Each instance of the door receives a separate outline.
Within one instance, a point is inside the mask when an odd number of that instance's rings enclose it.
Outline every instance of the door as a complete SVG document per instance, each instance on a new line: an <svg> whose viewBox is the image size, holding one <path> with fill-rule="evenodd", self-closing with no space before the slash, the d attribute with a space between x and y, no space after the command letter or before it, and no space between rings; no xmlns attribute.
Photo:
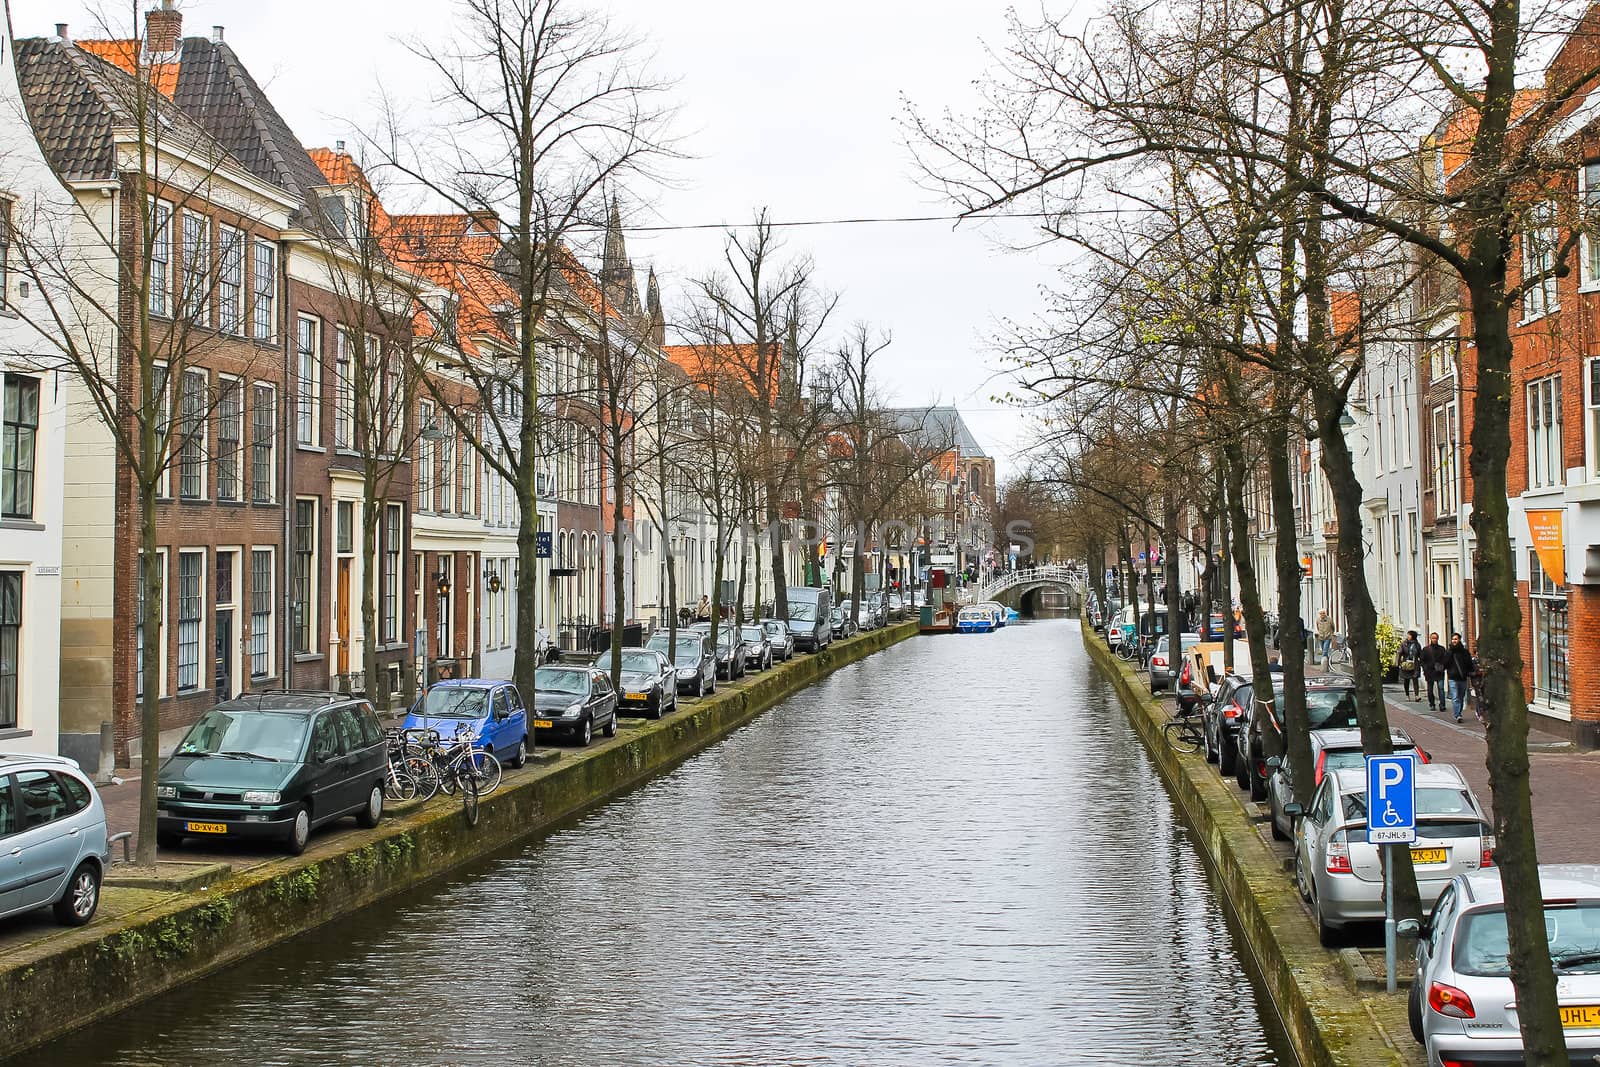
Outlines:
<svg viewBox="0 0 1600 1067"><path fill-rule="evenodd" d="M497 757L505 758L509 756L524 731L514 722L507 687L502 687L492 692L489 713L490 737L490 747Z"/></svg>
<svg viewBox="0 0 1600 1067"><path fill-rule="evenodd" d="M234 612L233 608L218 608L215 614L214 634L215 638L215 686L216 698L219 702L230 699L234 696L233 689L232 653L235 643L233 626Z"/></svg>
<svg viewBox="0 0 1600 1067"><path fill-rule="evenodd" d="M22 890L25 881L22 876L21 850L17 843L18 822L13 800L12 775L0 775L0 917L21 908Z"/></svg>
<svg viewBox="0 0 1600 1067"><path fill-rule="evenodd" d="M338 637L336 669L338 674L342 676L349 674L349 651L351 638L350 611L351 558L339 558L337 566L336 589L337 604L336 629Z"/></svg>
<svg viewBox="0 0 1600 1067"><path fill-rule="evenodd" d="M339 737L341 753L340 764L342 771L340 790L343 809L354 809L365 805L372 785L376 783L376 765L367 755L369 747L361 716L356 706L347 705L335 710L334 714Z"/></svg>
<svg viewBox="0 0 1600 1067"><path fill-rule="evenodd" d="M69 817L78 809L61 782L47 770L18 771L14 776L19 831L10 841L10 852L21 860L21 907L34 907L51 901L59 896L80 850L81 829Z"/></svg>
<svg viewBox="0 0 1600 1067"><path fill-rule="evenodd" d="M348 808L345 754L342 750L334 711L324 711L314 720L308 757L310 786L309 795L312 805L314 821L320 822Z"/></svg>

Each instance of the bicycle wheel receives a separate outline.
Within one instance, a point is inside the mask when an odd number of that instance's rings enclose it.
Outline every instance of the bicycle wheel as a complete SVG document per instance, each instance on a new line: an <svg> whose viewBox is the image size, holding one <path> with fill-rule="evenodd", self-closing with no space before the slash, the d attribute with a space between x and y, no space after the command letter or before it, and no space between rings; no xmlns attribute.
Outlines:
<svg viewBox="0 0 1600 1067"><path fill-rule="evenodd" d="M416 781L407 773L392 768L385 783L385 795L387 799L397 801L408 801L414 799L417 795L417 788Z"/></svg>
<svg viewBox="0 0 1600 1067"><path fill-rule="evenodd" d="M1352 661L1352 655L1348 646L1332 650L1329 658L1331 662L1342 666L1349 665Z"/></svg>
<svg viewBox="0 0 1600 1067"><path fill-rule="evenodd" d="M464 819L468 827L475 827L479 820L480 809L479 804L479 792L475 776L463 767L459 776L459 784L461 788Z"/></svg>
<svg viewBox="0 0 1600 1067"><path fill-rule="evenodd" d="M418 755L407 759L404 765L404 772L415 782L417 798L425 801L430 799L441 789L440 776L437 769L432 762Z"/></svg>
<svg viewBox="0 0 1600 1067"><path fill-rule="evenodd" d="M500 762L492 753L485 751L474 752L471 761L471 775L475 780L479 796L487 795L495 790L501 782L503 772Z"/></svg>
<svg viewBox="0 0 1600 1067"><path fill-rule="evenodd" d="M1198 753L1203 745L1203 739L1192 724L1184 721L1174 720L1162 726L1168 745L1179 752Z"/></svg>

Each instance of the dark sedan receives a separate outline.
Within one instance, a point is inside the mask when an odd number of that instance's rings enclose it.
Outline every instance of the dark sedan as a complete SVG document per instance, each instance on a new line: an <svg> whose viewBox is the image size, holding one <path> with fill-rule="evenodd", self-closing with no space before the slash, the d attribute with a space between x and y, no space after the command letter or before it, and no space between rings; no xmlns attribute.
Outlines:
<svg viewBox="0 0 1600 1067"><path fill-rule="evenodd" d="M715 644L717 679L731 681L743 677L746 673L746 658L743 640L732 625L725 623L718 627ZM697 623L693 628L706 636L709 642L711 632L711 623Z"/></svg>
<svg viewBox="0 0 1600 1067"><path fill-rule="evenodd" d="M1252 800L1267 799L1269 770L1266 765L1267 752L1284 752L1285 742L1281 718L1283 714L1283 675L1274 672L1272 702L1266 706L1272 713L1256 715L1256 701L1247 699L1243 705L1245 714L1239 721L1235 737L1238 750L1234 771L1238 785L1249 790ZM1305 684L1306 728L1312 730L1359 728L1354 678L1342 675L1325 675L1307 679Z"/></svg>
<svg viewBox="0 0 1600 1067"><path fill-rule="evenodd" d="M767 635L769 642L772 646L774 659L786 662L793 658L796 650L794 636L788 625L784 620L773 618L763 619L761 624Z"/></svg>
<svg viewBox="0 0 1600 1067"><path fill-rule="evenodd" d="M620 658L621 688L618 694L620 706L625 710L637 710L652 718L659 718L665 713L675 709L677 688L672 665L663 653L653 649L622 649ZM597 658L594 666L609 675L613 672L613 654L608 650Z"/></svg>
<svg viewBox="0 0 1600 1067"><path fill-rule="evenodd" d="M647 649L669 656L675 673L677 692L701 697L714 692L717 678L716 660L711 650L708 636L697 630L679 629L676 635L676 648L671 643L672 636L665 630L656 632L647 644Z"/></svg>
<svg viewBox="0 0 1600 1067"><path fill-rule="evenodd" d="M541 666L535 673L535 729L540 732L565 737L585 746L589 744L597 728L610 738L617 732L617 696L606 673L591 666Z"/></svg>
<svg viewBox="0 0 1600 1067"><path fill-rule="evenodd" d="M835 639L842 639L854 636L857 632L857 625L855 621L852 600L842 600L839 605L833 608L830 614L830 624L832 635Z"/></svg>
<svg viewBox="0 0 1600 1067"><path fill-rule="evenodd" d="M751 624L742 626L739 631L746 648L745 661L748 669L757 671L769 669L773 666L774 653L766 631L762 625Z"/></svg>

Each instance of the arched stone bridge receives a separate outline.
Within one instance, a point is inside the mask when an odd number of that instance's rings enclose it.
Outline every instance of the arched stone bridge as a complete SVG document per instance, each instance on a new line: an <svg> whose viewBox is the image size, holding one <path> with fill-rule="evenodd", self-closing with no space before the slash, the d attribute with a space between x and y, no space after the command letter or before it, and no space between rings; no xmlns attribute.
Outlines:
<svg viewBox="0 0 1600 1067"><path fill-rule="evenodd" d="M1067 608L1075 610L1082 601L1081 581L1069 566L1047 565L1003 574L981 587L974 598L978 601L997 601L1016 610L1023 616L1033 616L1041 605L1041 592L1050 590L1065 594L1068 599Z"/></svg>

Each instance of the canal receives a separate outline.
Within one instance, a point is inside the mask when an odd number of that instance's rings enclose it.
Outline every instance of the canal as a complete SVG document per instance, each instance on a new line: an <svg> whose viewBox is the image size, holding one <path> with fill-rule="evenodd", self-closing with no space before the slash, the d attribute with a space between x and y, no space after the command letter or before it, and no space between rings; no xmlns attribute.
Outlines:
<svg viewBox="0 0 1600 1067"><path fill-rule="evenodd" d="M670 772L514 850L291 942L27 1055L29 1063L150 1065L303 1064L1023 1063L1293 1065L1268 1001L1248 977L1203 865L1112 693L1084 657L1074 620L1016 624L996 634L915 639L845 668Z"/></svg>

